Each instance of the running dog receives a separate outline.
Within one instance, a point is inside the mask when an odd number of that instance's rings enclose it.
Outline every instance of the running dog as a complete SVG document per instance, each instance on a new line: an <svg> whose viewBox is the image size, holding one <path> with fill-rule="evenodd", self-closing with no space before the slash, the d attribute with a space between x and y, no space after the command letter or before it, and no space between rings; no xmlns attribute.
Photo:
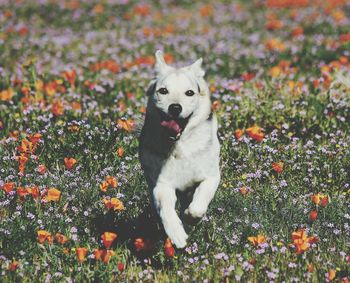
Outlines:
<svg viewBox="0 0 350 283"><path fill-rule="evenodd" d="M140 162L148 184L152 192L154 206L162 222L165 232L177 248L184 248L188 237L175 208L177 200L176 192L185 193L193 187L194 190L188 206L184 211L184 217L199 220L205 215L209 204L213 198L220 182L219 158L220 146L217 134L218 124L215 114L211 112L211 105L209 89L204 79L204 72L201 66L202 58L191 65L180 68L175 68L166 64L162 52L158 50L155 55L156 59L156 78L152 80L147 91L148 99L146 116L139 140L140 144L139 151Z"/></svg>

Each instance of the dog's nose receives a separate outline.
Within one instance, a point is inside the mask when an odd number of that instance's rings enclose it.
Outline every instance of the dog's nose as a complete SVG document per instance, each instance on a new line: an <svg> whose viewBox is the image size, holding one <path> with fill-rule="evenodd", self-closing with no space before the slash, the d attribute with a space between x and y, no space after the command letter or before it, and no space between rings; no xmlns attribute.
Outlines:
<svg viewBox="0 0 350 283"><path fill-rule="evenodd" d="M171 104L168 109L168 112L174 117L178 117L182 110L182 108L180 104Z"/></svg>

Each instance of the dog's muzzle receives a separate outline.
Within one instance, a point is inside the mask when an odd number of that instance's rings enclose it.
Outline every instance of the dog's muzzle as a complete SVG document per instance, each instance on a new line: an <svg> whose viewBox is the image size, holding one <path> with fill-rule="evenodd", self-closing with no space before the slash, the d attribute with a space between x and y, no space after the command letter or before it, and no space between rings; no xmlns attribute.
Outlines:
<svg viewBox="0 0 350 283"><path fill-rule="evenodd" d="M169 141L174 142L175 142L179 139L189 120L193 113L191 113L188 117L184 118L170 116L161 111L158 112L160 112L161 120L161 126L166 130L168 137Z"/></svg>

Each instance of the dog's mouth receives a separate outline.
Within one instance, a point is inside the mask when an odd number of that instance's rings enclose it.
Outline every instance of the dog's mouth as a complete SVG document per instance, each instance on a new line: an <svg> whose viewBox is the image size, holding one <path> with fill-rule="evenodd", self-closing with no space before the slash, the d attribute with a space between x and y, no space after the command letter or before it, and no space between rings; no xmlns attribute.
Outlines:
<svg viewBox="0 0 350 283"><path fill-rule="evenodd" d="M160 123L163 128L166 129L170 141L177 141L180 137L182 133L187 125L189 120L193 113L192 113L186 118L175 118L168 115L161 111L160 110L161 118L161 123Z"/></svg>

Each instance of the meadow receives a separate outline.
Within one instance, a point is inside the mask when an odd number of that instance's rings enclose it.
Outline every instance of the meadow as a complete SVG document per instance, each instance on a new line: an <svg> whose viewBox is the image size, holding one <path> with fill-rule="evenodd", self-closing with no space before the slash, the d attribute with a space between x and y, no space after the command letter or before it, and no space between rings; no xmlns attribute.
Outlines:
<svg viewBox="0 0 350 283"><path fill-rule="evenodd" d="M138 1L126 0L90 1L68 0L14 1L0 0L0 282L331 282L350 282L350 2L345 0L167 1ZM154 52L158 49L164 50L166 61L176 66L186 65L201 57L212 96L212 108L218 115L222 178L218 191L204 219L195 226L185 226L189 234L188 247L179 251L168 241L151 208L149 194L138 159L138 144L137 133L145 113L147 85L154 76Z"/></svg>

